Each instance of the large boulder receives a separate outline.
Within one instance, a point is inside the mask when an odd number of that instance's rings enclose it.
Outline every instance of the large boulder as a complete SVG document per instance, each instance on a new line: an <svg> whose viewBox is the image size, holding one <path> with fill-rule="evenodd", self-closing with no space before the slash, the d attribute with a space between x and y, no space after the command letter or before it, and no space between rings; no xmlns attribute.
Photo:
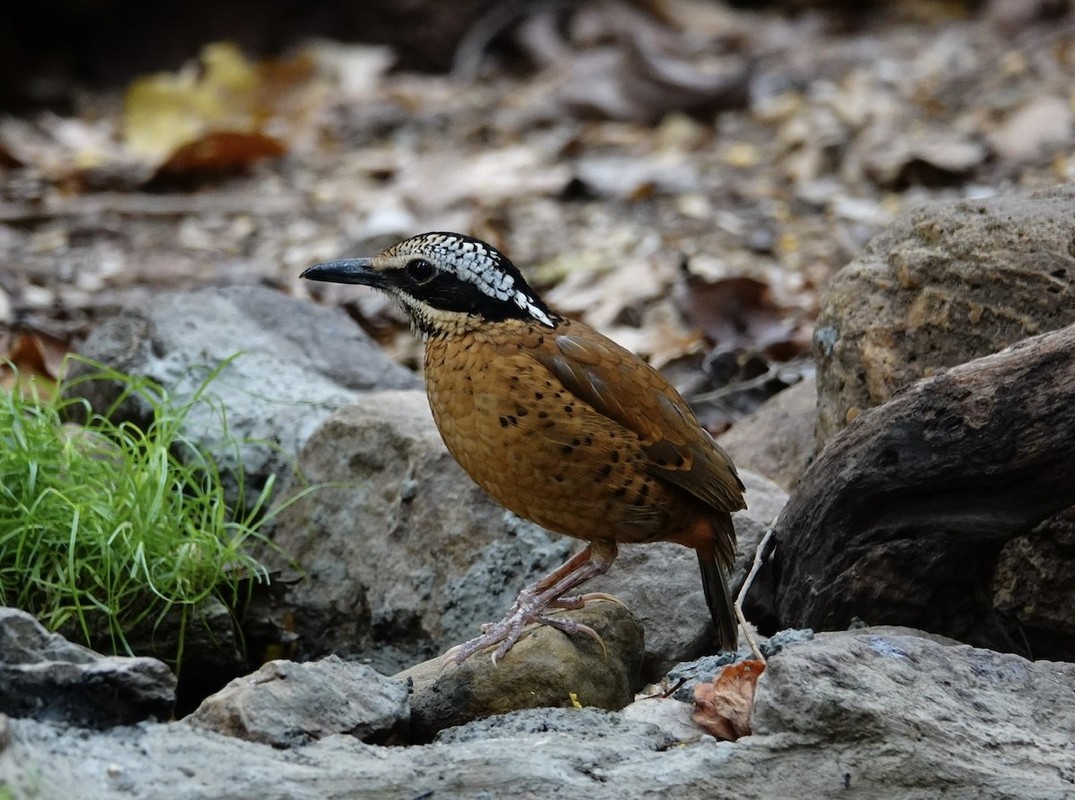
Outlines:
<svg viewBox="0 0 1075 800"><path fill-rule="evenodd" d="M1071 557L1064 552L1064 531L1048 536L1041 527L1075 511L1075 471L1070 464L1075 441L1075 324L916 382L887 403L860 416L835 437L806 472L776 526L775 574L780 619L788 624L833 630L847 627L857 616L870 623L909 624L993 649L1051 653L1075 661L1075 650L1063 646L1073 640ZM1047 544L1058 563L1043 571L1034 547ZM1025 615L1034 626L1015 623L1006 614ZM1010 549L998 570L999 551L1011 541Z"/></svg>
<svg viewBox="0 0 1075 800"><path fill-rule="evenodd" d="M905 213L872 241L862 254L837 274L827 292L814 331L814 353L817 363L818 413L816 436L819 450L855 416L890 399L897 390L922 377L995 352L1022 339L1075 322L1075 184L1030 195L926 205Z"/></svg>
<svg viewBox="0 0 1075 800"><path fill-rule="evenodd" d="M98 326L80 348L80 354L115 370L159 383L178 405L190 400L213 372L219 370L204 393L206 401L190 408L186 433L196 442L209 448L225 467L242 467L245 481L259 489L271 475L287 476L293 468L293 460L311 433L334 409L357 400L361 392L376 388L410 388L420 385L417 376L395 363L343 312L292 299L279 292L257 287L231 287L156 294L152 303L131 308ZM76 389L101 414L115 404L123 387L114 381L79 382ZM118 406L118 416L147 423L147 409L132 398ZM233 448L224 443L226 433L242 442L237 465ZM92 367L74 363L71 378L94 372Z"/></svg>
<svg viewBox="0 0 1075 800"><path fill-rule="evenodd" d="M80 354L124 374L158 383L176 406L190 405L183 434L215 456L235 500L241 478L249 504L274 475L279 496L286 496L299 451L316 427L338 407L356 402L365 391L377 388L410 388L420 385L419 377L392 361L344 312L297 300L263 287L234 287L158 293L151 302L130 307L97 327L82 346ZM179 612L126 633L134 653L171 657L182 648L184 657L180 689L180 709L188 710L207 694L257 665L258 650L287 640L286 610L271 608L276 597L259 585L245 603L246 618L212 598L193 610L194 622L183 629ZM87 399L96 413L111 413L115 421L128 420L148 426L150 408L133 396L123 399L124 383L103 379L77 381L70 390ZM70 377L74 380L97 372L95 367L75 362ZM108 646L108 632L91 631L94 647ZM247 646L253 653L253 665L248 659ZM200 402L192 402L204 387Z"/></svg>
<svg viewBox="0 0 1075 800"><path fill-rule="evenodd" d="M1075 323L1075 184L1028 195L927 205L902 215L836 276L826 296L814 333L818 391L817 449L836 446L837 433L867 410L890 401L914 382L999 351L1021 340ZM880 540L867 533L895 490L891 484L865 496L866 486L859 484L848 498L873 511L856 518L845 504L840 511L838 529L873 542L858 562L873 559L876 574L887 586L881 540L899 539L898 531L935 529L928 536L906 540L908 600L914 607L926 602L932 587L945 586L946 563L954 570L955 585L974 584L974 592L963 592L960 613L944 602L923 614L892 600L888 589L870 588L868 574L857 575L855 601L828 585L852 552L835 545L842 555L825 563L810 581L817 589L786 592L782 603L791 616L780 623L844 626L853 613L874 621L898 621L970 636L974 642L1059 657L1075 655L1075 622L1069 612L1075 561L1070 555L1071 514L1058 502L1056 517L1041 518L1033 497L1041 482L1030 480L1032 490L1018 491L1020 477L1012 472L1003 486L976 478L992 462L1000 467L1036 445L1000 423L994 447L981 450L978 461L954 460L947 475L924 469L915 492L934 495L938 506L963 507L974 497L983 520L977 530L996 530L995 521L1007 517L1002 533L961 563L959 551L970 542L945 535L937 514L908 519L917 503L901 501L891 508L906 519L891 524ZM1046 373L1039 384L1042 397L1027 400L1041 419L1022 421L1058 441L1067 436L1062 392ZM780 577L786 588L805 579L808 570L797 554L813 549L806 540L839 542L849 543L842 532L811 530L793 531L785 518L782 549L793 569ZM989 386L976 390L979 411L950 409L952 422L990 430L1004 409L1003 397L994 404ZM893 431L890 441L905 473L914 469L913 445ZM828 594L844 609L830 616L812 598ZM1064 459L1040 469L1061 481L1070 472ZM837 477L814 472L815 491L828 492ZM796 500L797 509L820 508L819 497L806 494ZM1058 417L1048 411L1053 400L1060 404ZM938 430L931 435L952 443L951 437ZM889 475L895 463L877 465ZM928 545L929 536L940 536L941 544ZM789 535L805 543L788 547Z"/></svg>

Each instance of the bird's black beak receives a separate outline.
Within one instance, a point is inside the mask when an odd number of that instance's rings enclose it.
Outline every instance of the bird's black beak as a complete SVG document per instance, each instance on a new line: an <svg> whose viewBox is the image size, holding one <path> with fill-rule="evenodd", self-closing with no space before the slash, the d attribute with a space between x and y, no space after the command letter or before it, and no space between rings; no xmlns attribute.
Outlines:
<svg viewBox="0 0 1075 800"><path fill-rule="evenodd" d="M315 264L302 272L299 277L317 281L364 285L382 289L388 288L389 282L383 273L372 268L372 261L368 258L353 258Z"/></svg>

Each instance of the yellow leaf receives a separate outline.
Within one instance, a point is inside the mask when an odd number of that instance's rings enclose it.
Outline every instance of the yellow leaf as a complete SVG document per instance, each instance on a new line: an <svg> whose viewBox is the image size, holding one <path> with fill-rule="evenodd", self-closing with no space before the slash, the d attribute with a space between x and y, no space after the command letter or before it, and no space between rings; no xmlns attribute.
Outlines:
<svg viewBox="0 0 1075 800"><path fill-rule="evenodd" d="M150 161L162 160L181 146L197 139L207 131L225 129L245 131L254 127L254 101L259 79L255 66L245 59L237 47L229 43L216 43L205 46L200 59L201 69L187 67L175 73L162 73L137 80L130 87L125 98L123 130L126 143L133 153Z"/></svg>

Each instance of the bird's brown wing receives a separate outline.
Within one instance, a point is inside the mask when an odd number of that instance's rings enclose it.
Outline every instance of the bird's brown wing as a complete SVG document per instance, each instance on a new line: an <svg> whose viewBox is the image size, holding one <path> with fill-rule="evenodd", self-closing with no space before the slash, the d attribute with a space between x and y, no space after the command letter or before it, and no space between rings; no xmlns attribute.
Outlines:
<svg viewBox="0 0 1075 800"><path fill-rule="evenodd" d="M728 455L711 438L679 395L659 372L619 345L577 322L571 322L564 332L553 335L551 345L538 350L536 357L571 393L639 437L653 473L688 492L716 510L729 512L744 508L743 486Z"/></svg>

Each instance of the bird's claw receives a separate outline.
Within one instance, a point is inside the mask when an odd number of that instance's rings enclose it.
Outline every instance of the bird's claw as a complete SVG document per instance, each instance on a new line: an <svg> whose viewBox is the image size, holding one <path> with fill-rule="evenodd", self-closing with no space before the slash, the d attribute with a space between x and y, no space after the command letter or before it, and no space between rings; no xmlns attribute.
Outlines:
<svg viewBox="0 0 1075 800"><path fill-rule="evenodd" d="M481 626L482 634L466 642L454 646L445 653L443 660L447 663L461 664L473 655L494 645L499 645L492 655L494 667L521 637L526 624L530 621L537 621L532 612L525 613L515 608L506 618L496 623L486 623Z"/></svg>
<svg viewBox="0 0 1075 800"><path fill-rule="evenodd" d="M568 635L584 634L595 640L601 647L604 660L608 661L608 650L601 636L592 627L568 618L559 617L539 616L534 621L554 628Z"/></svg>
<svg viewBox="0 0 1075 800"><path fill-rule="evenodd" d="M550 626L568 635L583 634L593 638L601 646L606 662L608 657L607 647L598 633L588 626L565 617L552 617L542 613L546 608L575 609L582 608L587 602L597 600L610 600L622 604L618 598L602 593L590 593L576 596L556 598L540 604L528 587L522 591L505 618L498 622L481 624L481 635L449 649L443 657L445 663L461 664L473 655L494 645L498 645L490 657L495 667L506 655L522 636L527 625L533 623Z"/></svg>

